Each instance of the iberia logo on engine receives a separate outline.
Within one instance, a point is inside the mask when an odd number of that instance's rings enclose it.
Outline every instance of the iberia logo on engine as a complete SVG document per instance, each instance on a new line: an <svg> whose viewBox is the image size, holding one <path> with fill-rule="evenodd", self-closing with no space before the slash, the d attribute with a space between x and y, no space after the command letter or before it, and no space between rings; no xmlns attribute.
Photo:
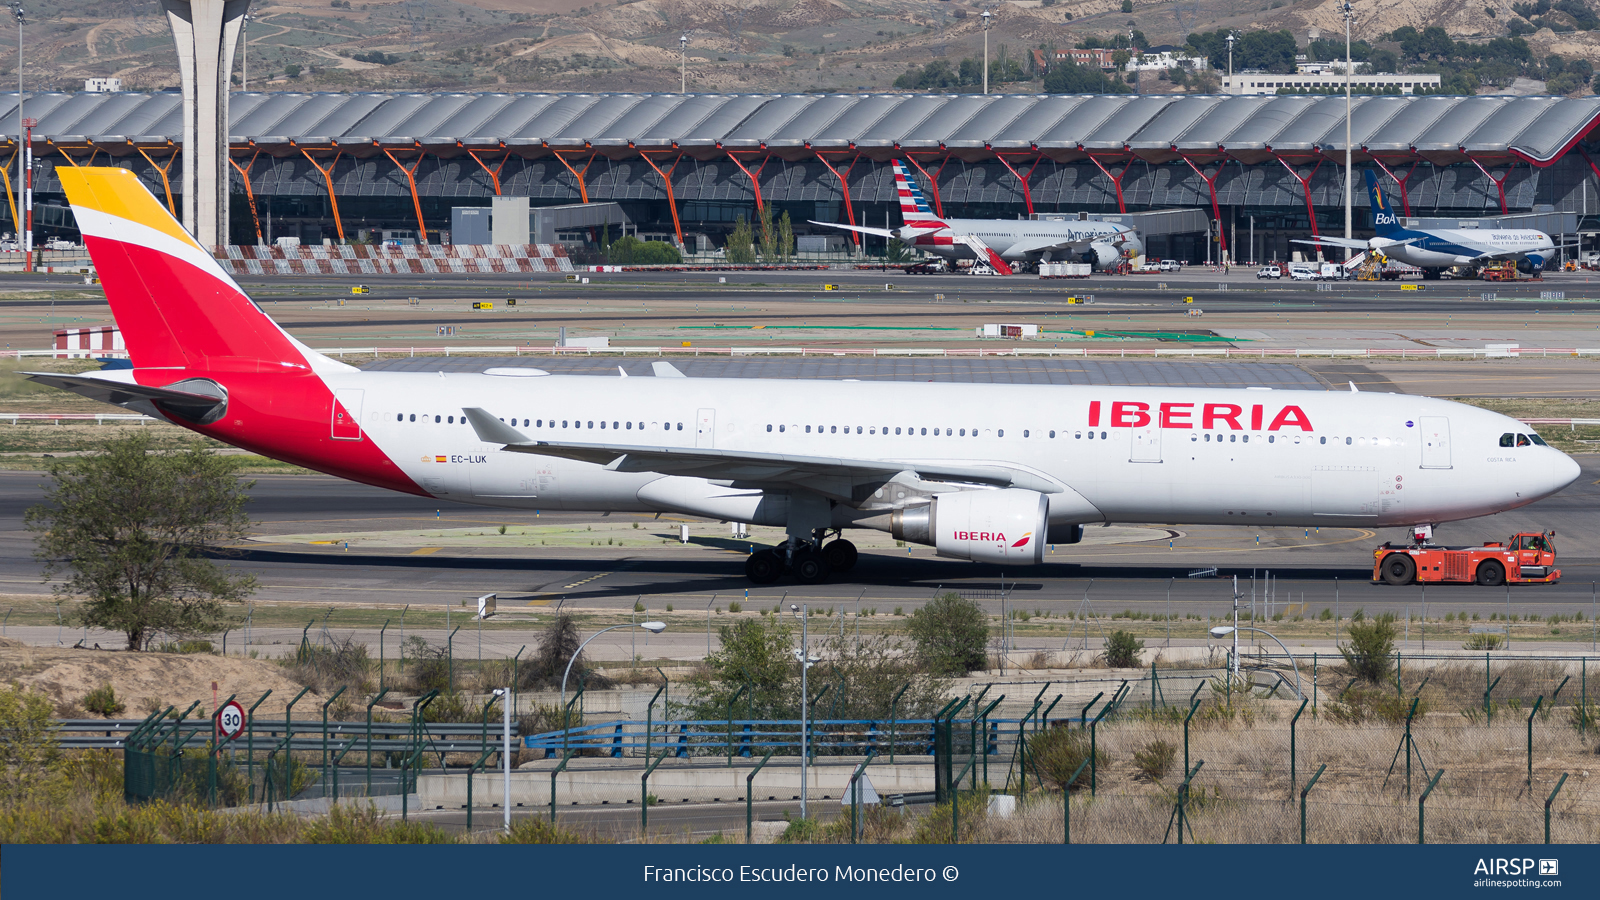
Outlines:
<svg viewBox="0 0 1600 900"><path fill-rule="evenodd" d="M967 540L1004 542L1006 538L1004 534L1000 533L965 531L956 531L954 535L956 540Z"/></svg>

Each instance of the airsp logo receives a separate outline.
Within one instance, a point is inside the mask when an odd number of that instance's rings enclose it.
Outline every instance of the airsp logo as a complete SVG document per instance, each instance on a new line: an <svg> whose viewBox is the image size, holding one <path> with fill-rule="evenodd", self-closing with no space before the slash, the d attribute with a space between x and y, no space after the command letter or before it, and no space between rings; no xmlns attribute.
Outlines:
<svg viewBox="0 0 1600 900"><path fill-rule="evenodd" d="M1474 871L1474 875L1508 875L1517 876L1533 873L1536 860L1529 858L1480 858ZM1555 859L1541 859L1536 861L1538 874L1542 876L1554 876L1559 874L1559 862Z"/></svg>

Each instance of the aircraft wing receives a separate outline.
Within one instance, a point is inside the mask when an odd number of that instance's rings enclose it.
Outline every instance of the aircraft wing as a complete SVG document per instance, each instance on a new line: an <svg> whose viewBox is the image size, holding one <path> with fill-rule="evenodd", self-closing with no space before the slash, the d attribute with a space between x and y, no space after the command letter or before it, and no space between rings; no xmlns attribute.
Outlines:
<svg viewBox="0 0 1600 900"><path fill-rule="evenodd" d="M1365 250L1369 249L1369 242L1364 240L1323 237L1318 237L1310 239L1295 239L1290 242L1295 243L1314 245L1323 244L1354 249Z"/></svg>
<svg viewBox="0 0 1600 900"><path fill-rule="evenodd" d="M863 233L888 238L897 238L898 234L892 230L823 222L808 219L809 223L826 227Z"/></svg>
<svg viewBox="0 0 1600 900"><path fill-rule="evenodd" d="M849 497L851 484L875 479L886 480L902 472L911 472L923 480L1014 487L1048 493L1062 493L1063 485L1028 470L1001 465L933 463L862 459L620 443L604 443L532 440L479 407L462 410L482 441L503 445L505 451L564 458L593 463L620 472L650 472L736 482L744 485L805 486Z"/></svg>
<svg viewBox="0 0 1600 900"><path fill-rule="evenodd" d="M1029 238L1016 242L1006 249L1005 257L1020 258L1050 251L1084 251L1096 242L1108 242L1117 236L1111 235L1103 235L1092 238L1087 238L1079 241L1061 240L1046 238Z"/></svg>

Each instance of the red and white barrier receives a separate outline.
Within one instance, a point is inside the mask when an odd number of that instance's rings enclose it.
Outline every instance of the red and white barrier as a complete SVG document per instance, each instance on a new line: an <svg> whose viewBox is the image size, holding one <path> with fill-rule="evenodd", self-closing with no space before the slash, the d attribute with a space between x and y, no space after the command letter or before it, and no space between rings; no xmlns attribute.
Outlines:
<svg viewBox="0 0 1600 900"><path fill-rule="evenodd" d="M54 341L55 357L64 359L96 357L125 354L126 349L120 332L115 325L54 330Z"/></svg>

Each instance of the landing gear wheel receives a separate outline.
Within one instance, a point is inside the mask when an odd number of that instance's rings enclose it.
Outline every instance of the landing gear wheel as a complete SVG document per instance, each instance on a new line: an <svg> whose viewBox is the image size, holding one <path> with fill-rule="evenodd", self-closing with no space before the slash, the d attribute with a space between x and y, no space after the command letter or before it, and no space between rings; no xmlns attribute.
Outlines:
<svg viewBox="0 0 1600 900"><path fill-rule="evenodd" d="M782 560L776 553L770 550L764 550L748 555L745 565L746 576L753 584L769 584L778 580L783 570Z"/></svg>
<svg viewBox="0 0 1600 900"><path fill-rule="evenodd" d="M1402 553L1394 553L1385 558L1380 567L1382 576L1385 582L1391 585L1400 586L1412 583L1416 574L1416 563L1409 555Z"/></svg>
<svg viewBox="0 0 1600 900"><path fill-rule="evenodd" d="M830 569L822 554L810 550L806 550L795 554L793 561L793 569L796 576L799 581L806 584L815 584L824 581L830 573Z"/></svg>
<svg viewBox="0 0 1600 900"><path fill-rule="evenodd" d="M822 555L829 567L835 572L846 572L851 570L857 562L858 552L854 544L848 540L836 539L823 547Z"/></svg>
<svg viewBox="0 0 1600 900"><path fill-rule="evenodd" d="M1497 586L1503 584L1506 579L1506 571L1503 564L1493 559L1480 564L1476 573L1476 583L1483 586Z"/></svg>

